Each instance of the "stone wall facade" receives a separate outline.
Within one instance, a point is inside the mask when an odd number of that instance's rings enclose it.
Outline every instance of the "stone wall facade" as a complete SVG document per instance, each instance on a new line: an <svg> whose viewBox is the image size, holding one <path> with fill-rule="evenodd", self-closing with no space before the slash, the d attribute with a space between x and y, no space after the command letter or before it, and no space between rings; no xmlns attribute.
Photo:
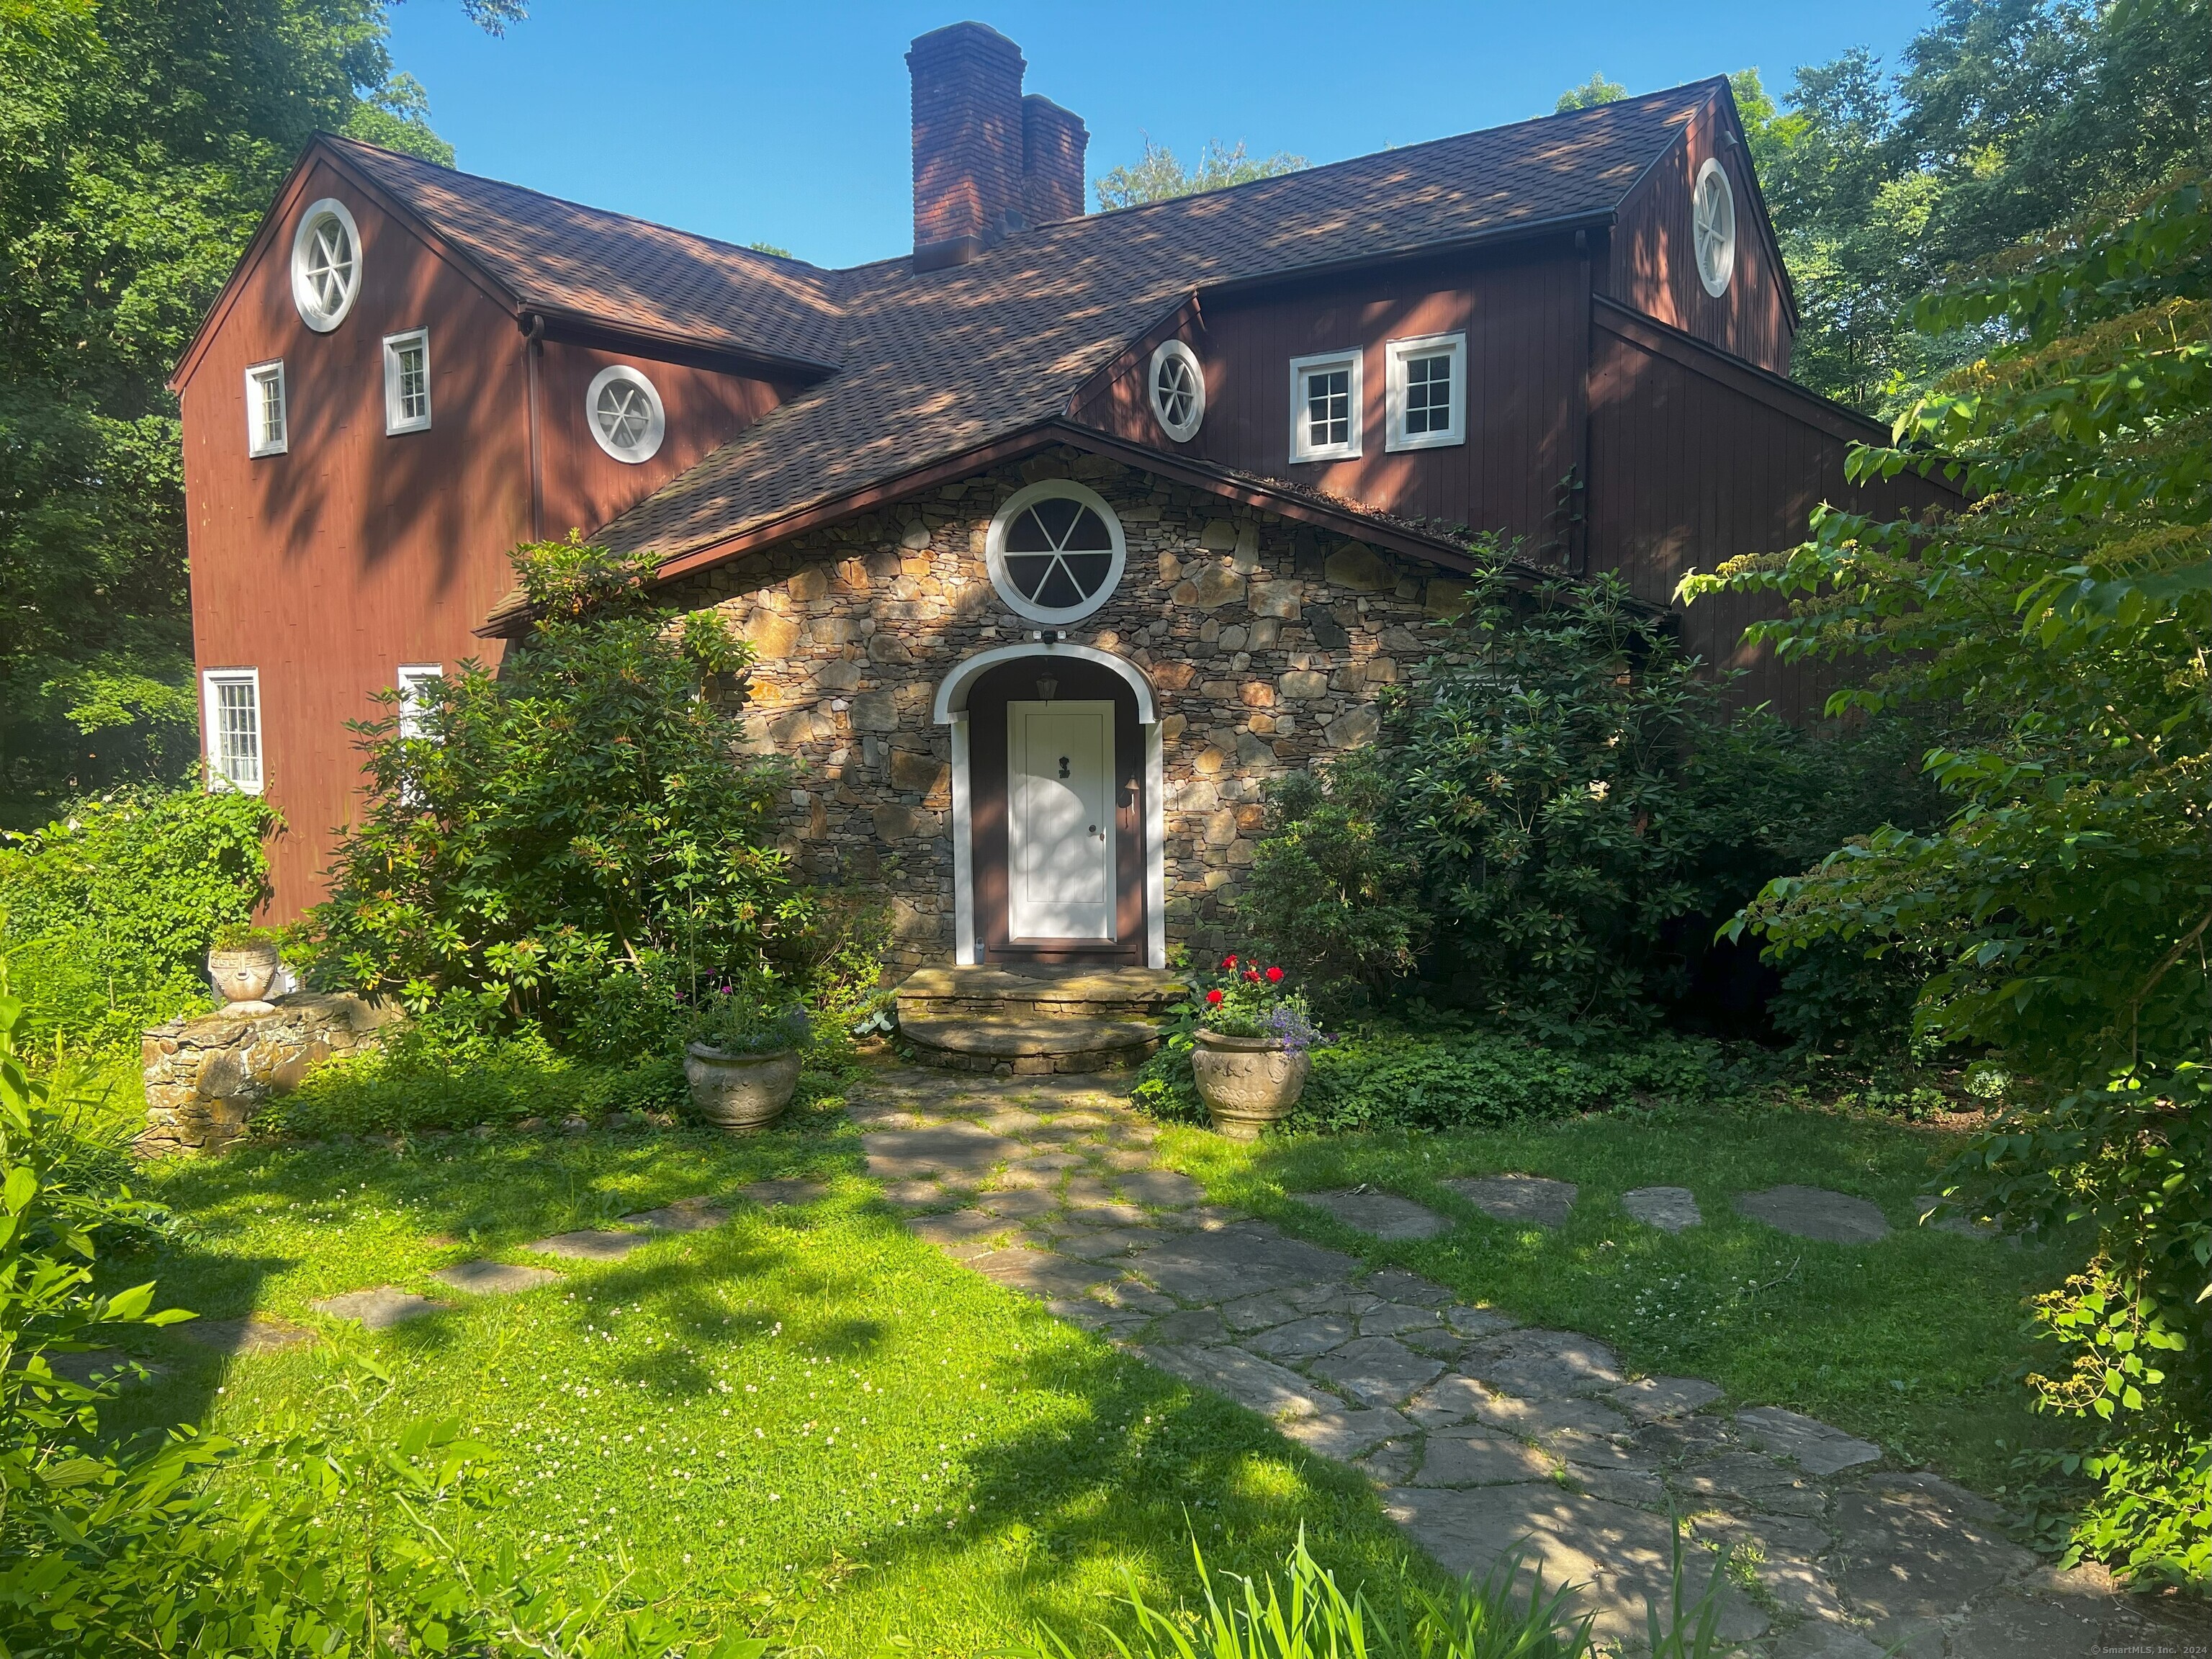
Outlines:
<svg viewBox="0 0 2212 1659"><path fill-rule="evenodd" d="M951 962L956 945L949 729L930 721L937 684L967 657L1027 640L1034 628L999 600L984 556L988 528L999 507L1024 483L1062 476L1088 484L1115 508L1127 539L1127 565L1113 598L1066 634L1069 642L1115 653L1139 666L1156 690L1163 726L1167 938L1204 953L1228 944L1234 923L1225 906L1254 854L1268 779L1370 740L1378 726L1374 697L1432 650L1422 624L1457 608L1465 586L1446 574L1100 458L1062 449L951 484L702 573L678 591L680 604L720 610L759 654L750 676L748 735L798 765L787 843L810 877L885 891L896 911L894 968Z"/></svg>
<svg viewBox="0 0 2212 1659"><path fill-rule="evenodd" d="M312 1066L327 1058L379 1046L382 1029L398 1017L395 1009L349 994L300 994L281 998L270 1012L242 1017L220 1011L176 1020L146 1030L142 1048L148 1124L136 1145L146 1155L216 1150L240 1134L253 1114L271 1097L296 1087Z"/></svg>

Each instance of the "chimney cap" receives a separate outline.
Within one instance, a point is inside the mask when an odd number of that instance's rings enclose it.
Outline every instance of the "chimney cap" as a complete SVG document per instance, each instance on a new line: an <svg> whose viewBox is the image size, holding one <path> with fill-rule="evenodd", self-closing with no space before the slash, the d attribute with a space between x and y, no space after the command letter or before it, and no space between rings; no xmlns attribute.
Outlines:
<svg viewBox="0 0 2212 1659"><path fill-rule="evenodd" d="M971 43L988 51L1003 51L1027 67L1017 43L986 24L970 20L952 23L916 36L912 40L907 58L910 68L917 53L925 56L959 45Z"/></svg>

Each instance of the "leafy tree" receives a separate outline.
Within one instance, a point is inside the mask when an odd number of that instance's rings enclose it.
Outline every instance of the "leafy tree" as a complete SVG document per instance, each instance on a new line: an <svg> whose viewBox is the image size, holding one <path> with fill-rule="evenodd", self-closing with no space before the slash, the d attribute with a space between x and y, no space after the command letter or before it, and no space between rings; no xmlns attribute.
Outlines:
<svg viewBox="0 0 2212 1659"><path fill-rule="evenodd" d="M1629 95L1626 85L1609 80L1601 72L1595 72L1589 81L1562 94L1553 107L1556 114L1586 109L1623 100Z"/></svg>
<svg viewBox="0 0 2212 1659"><path fill-rule="evenodd" d="M453 152L429 131L422 88L390 64L383 0L50 0L0 5L0 142L9 160L0 177L0 822L31 823L58 796L125 778L179 778L195 753L178 418L163 381L309 134L327 128L451 163ZM471 15L495 31L523 14L511 0L470 0Z"/></svg>
<svg viewBox="0 0 2212 1659"><path fill-rule="evenodd" d="M1784 114L1753 135L1753 149L1804 317L1793 373L1813 387L1864 409L1896 410L1938 376L1977 357L1987 342L1972 328L1951 336L1914 330L1906 313L1946 274L2069 222L2097 201L2148 190L2177 166L2212 161L2212 7L2204 0L2125 0L2091 6L2064 0L1945 0L1891 76L1863 50L1797 71Z"/></svg>
<svg viewBox="0 0 2212 1659"><path fill-rule="evenodd" d="M1167 147L1155 145L1147 134L1144 138L1142 156L1135 165L1115 167L1093 183L1098 206L1106 210L1148 204L1296 172L1310 165L1304 157L1283 151L1263 158L1249 157L1242 140L1232 147L1210 139L1201 151L1197 165L1187 170Z"/></svg>
<svg viewBox="0 0 2212 1659"><path fill-rule="evenodd" d="M1973 733L1931 750L1926 762L1956 810L1929 833L1887 829L1767 889L1742 918L1778 953L1839 938L1869 953L1913 946L1938 953L1916 1015L1923 1034L1988 1050L2026 1076L2014 1114L1957 1170L2017 1224L2094 1223L2097 1248L2081 1273L2040 1300L2038 1317L2069 1364L2032 1381L2044 1406L2108 1425L2085 1467L2103 1486L2075 1540L2142 1574L2212 1577L2212 203L2201 174L2042 241L1985 277L1923 301L1914 314L1927 334L1992 337L1998 347L1922 398L1898 421L1895 442L1853 451L1854 477L1944 471L1964 479L1975 504L1954 514L1881 523L1824 508L1807 544L1686 581L1691 598L1729 587L1789 596L1791 614L1749 630L1788 659L1856 658L1875 672L1832 700L1837 710L1951 698L1978 720Z"/></svg>
<svg viewBox="0 0 2212 1659"><path fill-rule="evenodd" d="M392 714L357 726L371 787L364 820L347 832L334 857L330 898L313 912L333 974L362 992L396 992L412 1007L494 1030L539 1022L588 1050L665 1037L681 997L773 963L803 963L814 909L777 845L777 802L789 779L781 760L746 756L721 711L750 656L712 613L690 613L678 625L644 596L652 556L617 556L573 541L520 548L515 568L539 621L496 674L471 662L445 678L417 732Z"/></svg>

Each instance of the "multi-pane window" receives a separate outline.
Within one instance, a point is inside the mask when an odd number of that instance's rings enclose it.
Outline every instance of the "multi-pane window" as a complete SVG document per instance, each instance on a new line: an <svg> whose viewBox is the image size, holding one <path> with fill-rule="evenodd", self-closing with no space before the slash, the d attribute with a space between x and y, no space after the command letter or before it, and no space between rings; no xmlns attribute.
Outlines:
<svg viewBox="0 0 2212 1659"><path fill-rule="evenodd" d="M295 304L303 321L316 332L329 332L343 323L360 290L362 270L359 233L349 210L336 198L324 198L311 204L300 220L293 246L291 271Z"/></svg>
<svg viewBox="0 0 2212 1659"><path fill-rule="evenodd" d="M406 739L433 735L426 729L425 715L434 702L443 672L441 665L417 665L400 666L396 678L398 694L398 735Z"/></svg>
<svg viewBox="0 0 2212 1659"><path fill-rule="evenodd" d="M659 450L666 429L665 410L658 391L642 372L629 365L613 365L599 372L586 389L586 411L593 437L606 453L628 464L640 464L651 459Z"/></svg>
<svg viewBox="0 0 2212 1659"><path fill-rule="evenodd" d="M997 511L985 539L988 567L999 599L1018 617L1045 625L1063 625L1096 612L1114 593L1125 568L1126 544L1121 525L1111 507L1094 491L1070 479L1045 479L1018 489Z"/></svg>
<svg viewBox="0 0 2212 1659"><path fill-rule="evenodd" d="M418 330L386 337L384 343L386 377L387 433L392 434L429 429L431 416L427 330Z"/></svg>
<svg viewBox="0 0 2212 1659"><path fill-rule="evenodd" d="M227 787L258 795L262 791L264 778L258 672L252 668L208 671L204 676L204 712L210 787Z"/></svg>
<svg viewBox="0 0 2212 1659"><path fill-rule="evenodd" d="M1291 459L1297 462L1358 456L1361 451L1361 364L1357 352L1296 359L1291 365L1292 431Z"/></svg>
<svg viewBox="0 0 2212 1659"><path fill-rule="evenodd" d="M285 374L282 361L254 366L246 371L245 389L250 456L258 457L286 453L288 444Z"/></svg>
<svg viewBox="0 0 2212 1659"><path fill-rule="evenodd" d="M1455 334L1389 341L1388 347L1389 400L1386 447L1393 451L1460 444L1465 441L1465 334Z"/></svg>

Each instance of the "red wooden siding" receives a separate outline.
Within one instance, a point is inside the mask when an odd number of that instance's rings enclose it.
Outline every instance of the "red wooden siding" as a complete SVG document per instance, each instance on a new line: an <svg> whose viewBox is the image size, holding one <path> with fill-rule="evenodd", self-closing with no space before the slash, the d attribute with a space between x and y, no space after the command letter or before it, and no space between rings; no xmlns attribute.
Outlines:
<svg viewBox="0 0 2212 1659"><path fill-rule="evenodd" d="M1565 240L1536 249L1376 271L1262 295L1207 296L1201 325L1188 316L1146 340L1116 377L1088 391L1073 416L1139 442L1267 477L1292 480L1403 515L1525 537L1533 548L1556 533L1559 483L1577 463L1577 389L1584 361L1587 308L1585 265ZM1394 338L1467 331L1468 441L1455 447L1390 453L1385 448L1387 343ZM1289 459L1291 360L1362 344L1364 453L1354 460L1292 465ZM1145 382L1152 345L1171 331L1194 346L1206 372L1206 411L1201 431L1188 445L1171 445L1152 419Z"/></svg>
<svg viewBox="0 0 2212 1659"><path fill-rule="evenodd" d="M512 584L507 552L531 532L526 346L513 313L483 285L420 240L410 224L325 162L309 167L280 204L276 224L180 387L197 665L259 670L265 793L289 823L273 848L274 917L286 920L318 897L337 827L350 817L360 771L345 721L373 715L372 694L392 684L397 667L498 655L471 631ZM548 347L540 394L547 533L593 526L686 466L775 402L773 387L631 354L663 394L668 434L652 463L627 467L599 452L584 425L583 386L611 354L557 344ZM346 203L362 234L362 287L349 315L333 332L317 335L298 319L289 290L289 250L299 210L326 195ZM426 432L386 435L382 337L428 326L433 426ZM281 357L286 368L289 450L281 456L248 458L243 376L246 367Z"/></svg>
<svg viewBox="0 0 2212 1659"><path fill-rule="evenodd" d="M1640 598L1667 605L1681 577L1737 556L1785 548L1805 539L1810 511L1823 500L1889 515L1957 499L1942 486L1907 477L1858 489L1846 482L1844 462L1851 441L1877 435L1879 429L1800 389L1771 381L1600 307L1591 388L1589 567L1620 570ZM1746 623L1778 611L1771 600L1727 594L1689 606L1682 625L1685 647L1716 665L1747 670L1737 695L1742 702L1770 702L1784 719L1817 718L1827 687L1815 673L1780 668L1765 651L1751 652L1739 643Z"/></svg>
<svg viewBox="0 0 2212 1659"><path fill-rule="evenodd" d="M1788 374L1793 332L1781 274L1762 226L1747 152L1717 102L1702 109L1674 148L1651 169L1624 205L1614 227L1600 290L1631 307L1777 374ZM1696 175L1708 157L1717 157L1729 174L1735 199L1737 234L1733 276L1721 297L1708 295L1698 271L1692 249L1692 190Z"/></svg>

